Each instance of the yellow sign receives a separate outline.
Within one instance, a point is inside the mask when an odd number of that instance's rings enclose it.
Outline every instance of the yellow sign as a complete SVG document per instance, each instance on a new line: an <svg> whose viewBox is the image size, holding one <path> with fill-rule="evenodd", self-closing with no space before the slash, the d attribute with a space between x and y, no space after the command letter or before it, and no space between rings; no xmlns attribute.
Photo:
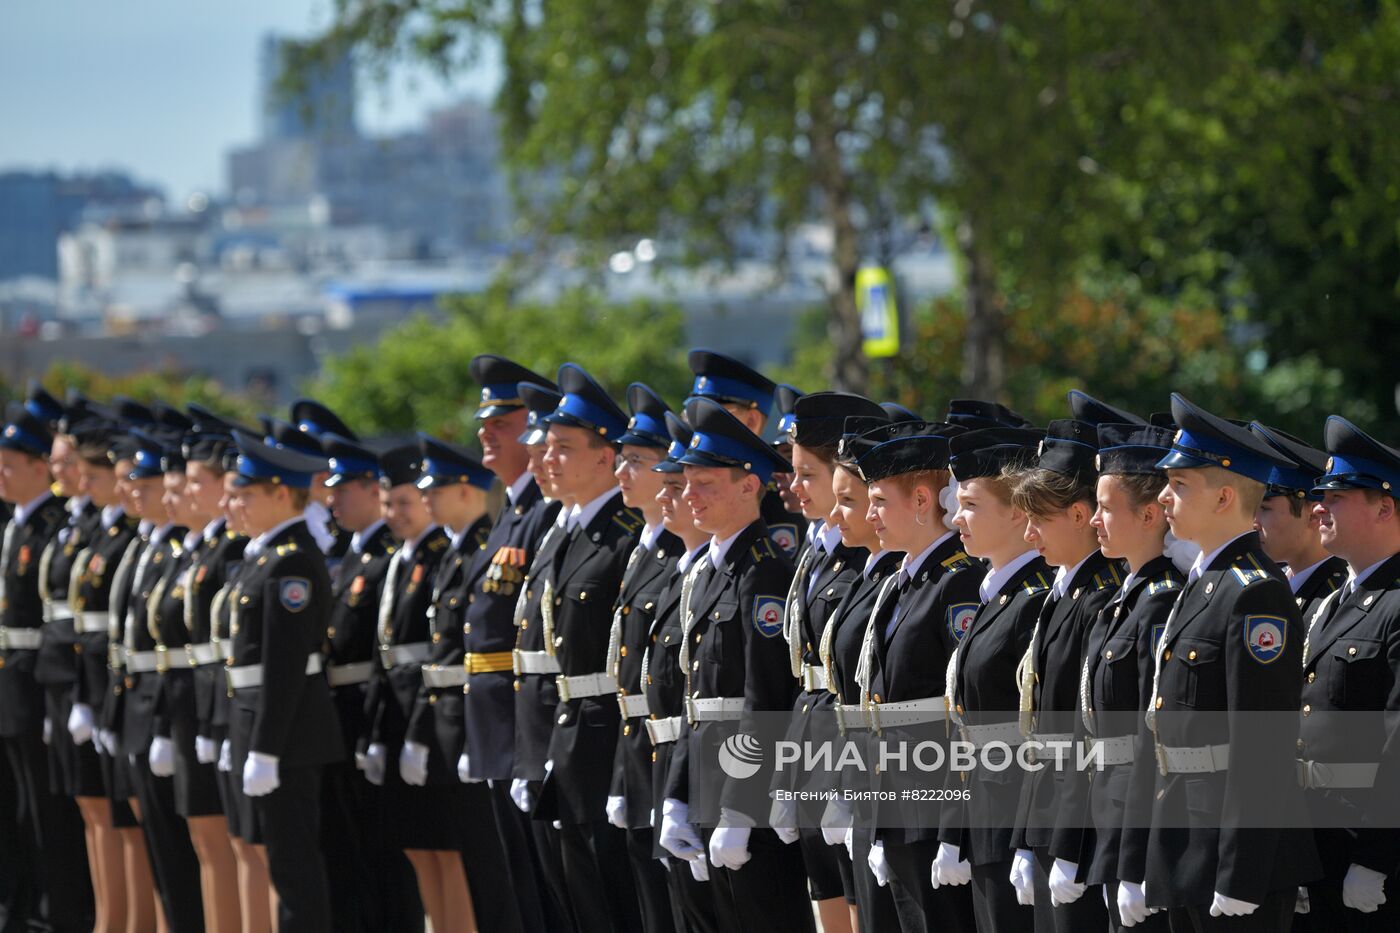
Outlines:
<svg viewBox="0 0 1400 933"><path fill-rule="evenodd" d="M856 303L860 315L864 354L871 358L891 357L898 354L900 347L899 318L893 280L885 268L877 266L865 266L858 271L856 277Z"/></svg>

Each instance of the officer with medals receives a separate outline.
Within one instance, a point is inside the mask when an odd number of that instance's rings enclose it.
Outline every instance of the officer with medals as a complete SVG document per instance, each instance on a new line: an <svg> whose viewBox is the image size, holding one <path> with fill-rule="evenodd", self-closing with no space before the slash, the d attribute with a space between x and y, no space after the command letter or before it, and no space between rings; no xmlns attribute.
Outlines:
<svg viewBox="0 0 1400 933"><path fill-rule="evenodd" d="M682 540L666 527L659 495L666 475L655 471L671 446L666 421L670 409L649 387L637 382L628 387L627 397L631 415L624 433L617 437L618 453L616 473L624 505L640 513L645 522L628 562L613 610L605 670L615 678L621 721L607 803L608 821L626 833L628 855L641 909L643 930L668 931L677 929L667 885L667 870L655 859L655 840L651 825L652 799L652 745L645 726L649 713L641 669L665 589L672 578L683 548Z"/></svg>
<svg viewBox="0 0 1400 933"><path fill-rule="evenodd" d="M769 412L773 407L777 387L772 381L747 365L729 356L705 349L693 349L688 356L688 365L695 377L690 398L707 398L718 402L751 432L759 436L763 435ZM774 543L790 560L796 557L805 528L805 521L800 513L790 510L779 493L777 482L770 478L767 483L760 511ZM793 392L784 392L785 397L791 397Z"/></svg>
<svg viewBox="0 0 1400 933"><path fill-rule="evenodd" d="M1400 450L1381 443L1343 418L1332 415L1325 426L1326 470L1316 484L1324 499L1315 509L1321 520L1322 541L1330 554L1346 559L1351 575L1341 590L1326 599L1307 623L1303 655L1302 715L1298 765L1323 870L1320 880L1308 885L1314 929L1373 931L1396 929L1400 921L1400 895L1397 891L1400 857L1395 790L1400 769L1400 563Z"/></svg>
<svg viewBox="0 0 1400 933"><path fill-rule="evenodd" d="M717 827L705 832L717 913L724 928L814 929L800 852L784 844L773 830L756 824L769 816L768 781L756 782L757 789L713 771L719 746L726 735L756 730L742 721L747 714L790 711L796 691L786 644L782 639L784 603L795 568L774 544L759 511L772 472L791 466L717 401L700 397L687 404L687 418L696 431L682 459L687 483L684 499L698 528L712 537L681 613L686 625L679 660L687 682L686 725L670 766L664 802L662 845L677 853L668 843L678 825L695 823Z"/></svg>
<svg viewBox="0 0 1400 933"><path fill-rule="evenodd" d="M302 516L313 476L326 468L325 460L264 444L261 439L239 431L234 436L239 452L236 477L237 503L251 536L230 601L232 649L225 676L232 701L229 728L232 773L241 775L247 810L239 816L249 842L265 844L270 877L278 898L279 931L328 931L332 926L326 871L320 845L320 801L324 769L344 755L320 652L331 604L331 585L323 556Z"/></svg>
<svg viewBox="0 0 1400 933"><path fill-rule="evenodd" d="M1240 924L1232 918L1255 915L1250 929L1286 930L1291 922L1299 885L1317 877L1317 857L1308 833L1277 828L1281 814L1300 811L1302 793L1286 776L1293 767L1297 737L1281 720L1264 722L1267 712L1299 709L1303 622L1282 573L1263 551L1252 523L1274 467L1293 465L1260 437L1173 394L1171 409L1179 428L1170 451L1158 464L1169 478L1160 497L1175 535L1202 547L1157 646L1148 716L1158 770L1146 856L1144 891L1147 906L1171 909L1173 926L1187 922L1202 930Z"/></svg>
<svg viewBox="0 0 1400 933"><path fill-rule="evenodd" d="M1294 463L1293 467L1275 466L1271 472L1264 499L1255 518L1255 526L1266 554L1284 569L1304 622L1309 620L1323 601L1346 582L1347 574L1346 561L1328 553L1321 542L1320 517L1313 511L1323 495L1313 489L1314 482L1326 472L1327 455L1289 434L1256 422L1250 424L1249 429Z"/></svg>

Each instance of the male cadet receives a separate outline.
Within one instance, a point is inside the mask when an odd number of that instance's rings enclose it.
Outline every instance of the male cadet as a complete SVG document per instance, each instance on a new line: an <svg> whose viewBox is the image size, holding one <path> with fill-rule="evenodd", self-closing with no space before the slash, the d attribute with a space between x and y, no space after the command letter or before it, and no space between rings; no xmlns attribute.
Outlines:
<svg viewBox="0 0 1400 933"><path fill-rule="evenodd" d="M606 670L616 680L618 703L622 718L607 803L608 821L626 832L628 853L642 911L643 928L649 932L675 930L665 868L654 857L655 840L651 827L652 794L651 780L653 747L645 727L649 712L641 668L653 625L662 604L662 592L671 579L683 547L681 539L664 527L659 495L665 475L653 469L663 461L671 443L666 423L669 408L649 387L636 382L627 389L631 416L624 434L615 439L619 447L617 474L624 504L642 514L645 524L630 558L613 611Z"/></svg>
<svg viewBox="0 0 1400 933"><path fill-rule="evenodd" d="M1273 712L1299 708L1303 627L1298 610L1281 572L1263 551L1252 523L1273 467L1291 465L1250 431L1209 413L1173 393L1171 411L1179 427L1170 452L1157 464L1169 477L1160 497L1173 533L1203 549L1157 644L1152 695L1147 714L1159 771L1147 845L1144 891L1148 907L1171 908L1173 928L1186 922L1196 929L1288 930L1299 885L1317 877L1317 858L1308 833L1278 828L1280 821L1301 810L1302 793L1289 778L1298 736Z"/></svg>
<svg viewBox="0 0 1400 933"><path fill-rule="evenodd" d="M683 458L687 485L684 497L699 529L711 534L711 543L693 582L688 605L680 608L686 629L680 659L687 682L687 724L671 763L664 803L668 818L718 826L706 832L717 911L723 929L813 930L814 926L800 851L783 843L772 829L755 825L769 814L768 779L726 781L716 764L725 733L755 731L745 718L757 713L789 712L796 692L783 631L784 599L795 571L790 561L773 543L760 514L760 501L774 470L791 470L790 465L716 401L702 398L690 401L686 412L695 432ZM677 801L695 808L687 816L677 812Z"/></svg>
<svg viewBox="0 0 1400 933"><path fill-rule="evenodd" d="M234 774L241 774L251 822L251 841L265 843L270 877L278 896L279 931L330 931L332 924L325 865L320 846L320 799L324 767L342 759L344 753L320 653L331 605L331 585L323 557L302 516L313 475L325 471L325 461L263 444L260 438L238 431L233 435L239 451L236 467L236 498L251 537L235 589L230 593L232 652L225 678L233 695L229 729Z"/></svg>
<svg viewBox="0 0 1400 933"><path fill-rule="evenodd" d="M1322 879L1309 887L1314 927L1348 931L1400 930L1400 894L1395 890L1400 851L1395 790L1400 782L1400 578L1400 451L1377 442L1344 419L1333 415L1326 424L1327 470L1317 483L1324 496L1318 507L1323 543L1329 552L1346 560L1353 575L1338 594L1329 597L1308 621L1303 653L1302 722L1298 746L1299 770L1312 818L1323 867Z"/></svg>
<svg viewBox="0 0 1400 933"><path fill-rule="evenodd" d="M540 881L526 820L510 799L509 790L513 758L515 697L511 664L493 660L514 647L517 591L543 529L552 521L557 506L546 502L528 468L528 452L518 439L526 428L527 412L517 384L526 381L548 386L551 382L517 363L496 355L479 355L470 364L470 374L483 387L476 415L483 465L501 481L507 495L479 559L473 563L465 589L464 651L467 658L481 660L468 669L464 706L465 751L458 765L459 776L487 780L502 840L511 868L514 890L526 930L560 929L559 923L546 924Z"/></svg>
<svg viewBox="0 0 1400 933"><path fill-rule="evenodd" d="M329 506L337 526L347 532L348 545L344 558L332 575L332 602L322 651L343 742L351 757L326 767L322 811L322 845L326 858L334 926L338 931L421 930L424 912L411 865L400 847L391 845L385 837L383 791L357 773L356 762L363 763L369 729L364 713L372 666L378 662L376 627L383 582L398 545L382 516L379 494L380 469L376 453L335 433L322 435L322 452L328 459Z"/></svg>
<svg viewBox="0 0 1400 933"><path fill-rule="evenodd" d="M545 644L551 647L561 673L556 678L559 700L547 753L546 777L534 818L558 819L564 876L577 923L583 930L640 930L637 899L627 861L625 835L606 820L606 804L620 721L615 678L606 670L612 609L621 588L625 568L644 523L641 515L625 506L617 484L615 439L626 431L627 418L605 392L581 367L567 362L559 370L558 381L563 397L554 411L543 420L548 424L544 466L559 496L573 501L564 540L540 600Z"/></svg>
<svg viewBox="0 0 1400 933"><path fill-rule="evenodd" d="M61 930L80 930L91 921L93 906L87 876L82 821L71 798L50 793L49 765L44 744L44 708L42 688L34 680L43 617L39 588L40 558L49 542L67 522L66 501L51 494L48 461L52 440L47 423L23 407L12 405L0 435L0 497L14 509L0 539L0 746L6 759L0 766L0 803L10 815L0 825L10 833L0 844L7 854L0 862L3 881L9 885L3 915L18 929L30 918L36 924L46 921ZM63 723L50 723L49 728L63 728Z"/></svg>
<svg viewBox="0 0 1400 933"><path fill-rule="evenodd" d="M708 398L718 402L753 434L762 436L777 388L773 382L747 365L731 357L704 349L693 349L688 356L689 367L695 376L690 398ZM790 510L778 492L777 482L769 478L761 504L761 515L767 526L770 537L790 560L795 559L807 525L800 511Z"/></svg>
<svg viewBox="0 0 1400 933"><path fill-rule="evenodd" d="M1329 554L1322 544L1320 532L1320 516L1313 511L1323 494L1313 489L1316 479L1326 472L1327 455L1307 445L1298 438L1255 421L1248 426L1250 430L1294 463L1293 467L1277 466L1271 472L1264 499L1255 518L1255 526L1266 554L1283 567L1305 625L1325 598L1344 584L1347 576L1345 559Z"/></svg>

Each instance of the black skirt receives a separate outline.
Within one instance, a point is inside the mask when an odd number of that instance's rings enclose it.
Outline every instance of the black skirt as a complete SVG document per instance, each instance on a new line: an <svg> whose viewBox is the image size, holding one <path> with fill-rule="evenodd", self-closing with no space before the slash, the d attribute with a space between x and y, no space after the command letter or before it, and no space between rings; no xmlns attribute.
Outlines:
<svg viewBox="0 0 1400 933"><path fill-rule="evenodd" d="M198 729L195 695L195 675L192 669L176 669L165 673L163 682L165 709L169 719L175 759L174 792L176 811L180 816L187 818L217 815L223 812L215 764L203 764L198 761L195 744Z"/></svg>

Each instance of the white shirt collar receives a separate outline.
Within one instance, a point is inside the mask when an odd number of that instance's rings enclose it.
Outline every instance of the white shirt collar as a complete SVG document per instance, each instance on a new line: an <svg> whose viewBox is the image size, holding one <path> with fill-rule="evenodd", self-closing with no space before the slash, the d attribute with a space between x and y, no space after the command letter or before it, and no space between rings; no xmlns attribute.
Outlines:
<svg viewBox="0 0 1400 933"><path fill-rule="evenodd" d="M165 540L175 528L174 522L166 522L166 523L154 529L151 533L149 543L152 546L156 546Z"/></svg>
<svg viewBox="0 0 1400 933"><path fill-rule="evenodd" d="M405 542L399 552L398 557L402 562L407 563L411 561L417 546L432 532L440 526L430 523L414 540Z"/></svg>
<svg viewBox="0 0 1400 933"><path fill-rule="evenodd" d="M838 526L829 525L823 520L818 530L813 541L814 546L826 553L832 553L840 541L840 530Z"/></svg>
<svg viewBox="0 0 1400 933"><path fill-rule="evenodd" d="M459 550L464 542L466 534L476 525L475 521L467 524L461 529L453 532L450 528L446 529L450 537L453 550Z"/></svg>
<svg viewBox="0 0 1400 933"><path fill-rule="evenodd" d="M1037 550L1029 549L1018 556L999 569L989 570L979 586L979 592L982 602L986 603L999 594L1012 577L1038 556Z"/></svg>
<svg viewBox="0 0 1400 933"><path fill-rule="evenodd" d="M299 522L305 522L304 516L300 514L284 521L268 531L257 536L245 548L245 558L255 558L262 555L266 550L270 541L287 529Z"/></svg>
<svg viewBox="0 0 1400 933"><path fill-rule="evenodd" d="M709 544L709 555L711 566L717 569L721 567L729 549L737 538L746 529L742 528L723 540L712 538Z"/></svg>
<svg viewBox="0 0 1400 933"><path fill-rule="evenodd" d="M567 529L569 526L569 521L573 510L569 507L561 507L554 518L554 525L561 529Z"/></svg>
<svg viewBox="0 0 1400 933"><path fill-rule="evenodd" d="M222 531L225 524L225 519L221 516L206 524L202 532L202 537L207 541L211 541L216 538Z"/></svg>
<svg viewBox="0 0 1400 933"><path fill-rule="evenodd" d="M109 529L117 523L124 515L124 508L119 504L103 507L101 514L101 523L103 530Z"/></svg>
<svg viewBox="0 0 1400 933"><path fill-rule="evenodd" d="M527 488L534 478L528 471L524 471L516 480L506 487L506 494L511 505L514 506Z"/></svg>
<svg viewBox="0 0 1400 933"><path fill-rule="evenodd" d="M683 554L677 564L677 572L684 573L700 558L702 554L706 553L709 546L707 543L699 546L694 549Z"/></svg>
<svg viewBox="0 0 1400 933"><path fill-rule="evenodd" d="M1295 573L1290 572L1288 576L1289 584L1292 592L1296 595L1302 587L1318 568L1330 558L1325 556L1324 558L1305 568Z"/></svg>
<svg viewBox="0 0 1400 933"><path fill-rule="evenodd" d="M53 495L50 490L46 490L37 497L29 502L15 508L13 515L13 521L16 526L23 525L32 514Z"/></svg>
<svg viewBox="0 0 1400 933"><path fill-rule="evenodd" d="M1124 594L1129 592L1136 579L1137 573L1134 571L1129 571L1119 589L1117 593Z"/></svg>
<svg viewBox="0 0 1400 933"><path fill-rule="evenodd" d="M1356 574L1351 581L1353 588L1359 586L1383 564L1396 555L1390 555L1371 565Z"/></svg>
<svg viewBox="0 0 1400 933"><path fill-rule="evenodd" d="M581 526L587 528L605 506L618 492L615 486L608 489L593 500L583 505L575 505L571 511L568 525L570 529Z"/></svg>
<svg viewBox="0 0 1400 933"><path fill-rule="evenodd" d="M906 554L901 564L900 577L900 584L913 577L920 569L922 565L931 553L955 534L952 530L943 534L918 554L911 556Z"/></svg>
<svg viewBox="0 0 1400 933"><path fill-rule="evenodd" d="M352 534L350 545L352 551L357 554L363 553L366 542L370 540L384 523L383 518L375 520L369 527Z"/></svg>
<svg viewBox="0 0 1400 933"><path fill-rule="evenodd" d="M660 535L664 529L664 525L660 522L653 524L648 523L644 527L639 538L638 546L643 548L649 552L654 550L656 542Z"/></svg>
<svg viewBox="0 0 1400 933"><path fill-rule="evenodd" d="M154 523L143 518L138 525L138 534L143 537L148 537L154 528Z"/></svg>
<svg viewBox="0 0 1400 933"><path fill-rule="evenodd" d="M194 551L204 539L200 531L196 530L188 530L183 540L183 546L186 551Z"/></svg>
<svg viewBox="0 0 1400 933"><path fill-rule="evenodd" d="M1226 549L1246 535L1254 533L1250 531L1236 536L1227 541L1208 554L1202 553L1196 559L1188 575L1188 582L1193 581L1209 568L1216 558Z"/></svg>
<svg viewBox="0 0 1400 933"><path fill-rule="evenodd" d="M895 552L883 549L868 556L863 572L865 577L869 578L877 565L885 556Z"/></svg>
<svg viewBox="0 0 1400 933"><path fill-rule="evenodd" d="M91 496L76 496L68 500L66 507L71 516L75 517L79 516L91 501Z"/></svg>
<svg viewBox="0 0 1400 933"><path fill-rule="evenodd" d="M1071 568L1059 567L1056 572L1055 578L1052 588L1052 598L1057 600L1063 597L1080 569L1088 559L1098 552L1096 550L1090 552Z"/></svg>

